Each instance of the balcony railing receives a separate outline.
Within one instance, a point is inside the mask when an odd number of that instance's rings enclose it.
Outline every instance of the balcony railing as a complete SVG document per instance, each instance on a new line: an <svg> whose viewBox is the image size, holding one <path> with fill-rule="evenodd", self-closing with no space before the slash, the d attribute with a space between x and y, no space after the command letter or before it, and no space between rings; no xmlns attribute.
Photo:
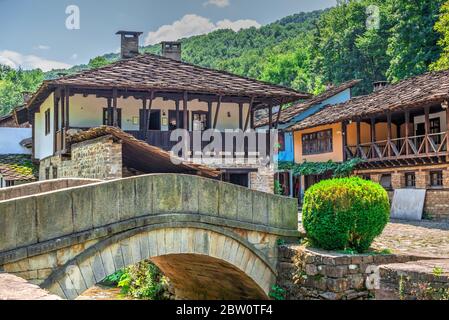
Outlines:
<svg viewBox="0 0 449 320"><path fill-rule="evenodd" d="M125 131L138 139L145 141L150 144L166 151L171 151L178 142L176 141L171 141L170 138L172 131L163 131L149 130L146 139L143 131ZM235 158L240 158L257 157L267 153L269 150L269 140L266 141L266 150L261 150L259 144L260 137L256 135L256 145L249 145L246 138L244 144L243 151L237 149L235 143L233 144L232 157ZM222 145L221 152L215 154L215 156L229 157L231 156L226 149L226 145L225 132L220 132L221 134ZM190 155L192 155L192 150L194 150L193 143L193 132L189 132L190 136ZM212 139L209 141L201 141L201 149L202 150L214 140Z"/></svg>
<svg viewBox="0 0 449 320"><path fill-rule="evenodd" d="M441 133L438 133L425 135L399 138L381 141L377 141L369 143L364 143L357 146L346 146L345 151L346 159L360 158L366 161L371 161L394 160L416 158L445 156L449 155L447 147L448 145L448 135L445 131Z"/></svg>

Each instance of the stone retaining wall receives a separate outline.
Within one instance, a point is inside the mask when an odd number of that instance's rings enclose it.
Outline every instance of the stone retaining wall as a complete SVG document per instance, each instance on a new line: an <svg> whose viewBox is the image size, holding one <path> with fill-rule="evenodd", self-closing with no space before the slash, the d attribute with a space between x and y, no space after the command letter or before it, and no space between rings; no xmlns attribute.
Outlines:
<svg viewBox="0 0 449 320"><path fill-rule="evenodd" d="M100 182L100 180L86 179L77 179L60 179L37 182L13 187L5 188L0 189L0 201L2 201L22 197L29 196L41 193L74 187L81 186L93 183Z"/></svg>
<svg viewBox="0 0 449 320"><path fill-rule="evenodd" d="M379 265L394 263L402 263L418 259L412 256L389 255L356 255L342 254L306 248L302 246L288 245L290 246L280 246L279 251L278 278L277 282L279 287L283 288L287 293L286 300L308 300L312 299L337 300L367 299L374 296L374 290L379 286Z"/></svg>
<svg viewBox="0 0 449 320"><path fill-rule="evenodd" d="M392 264L380 266L380 283L379 288L375 293L376 300L449 300L449 260L425 260L423 261L410 262L403 264Z"/></svg>

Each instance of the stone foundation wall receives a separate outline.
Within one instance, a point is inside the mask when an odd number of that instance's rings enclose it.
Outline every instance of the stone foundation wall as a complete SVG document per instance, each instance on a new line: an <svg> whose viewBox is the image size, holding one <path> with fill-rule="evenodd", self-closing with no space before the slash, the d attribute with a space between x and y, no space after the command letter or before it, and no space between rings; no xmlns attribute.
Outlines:
<svg viewBox="0 0 449 320"><path fill-rule="evenodd" d="M410 262L403 264L393 264L380 266L379 270L380 278L380 283L379 288L375 293L376 300L449 300L449 260L426 260L424 261Z"/></svg>
<svg viewBox="0 0 449 320"><path fill-rule="evenodd" d="M402 263L418 259L410 256L388 255L347 255L306 248L302 246L289 246L279 246L279 256L277 285L285 290L287 300L309 300L313 299L330 300L359 300L372 298L379 281L378 273L380 265L392 263Z"/></svg>
<svg viewBox="0 0 449 320"><path fill-rule="evenodd" d="M274 174L275 174L273 170L269 168L260 168L259 167L258 172L251 172L250 175L250 188L254 190L260 191L272 194L274 193Z"/></svg>
<svg viewBox="0 0 449 320"><path fill-rule="evenodd" d="M441 165L421 166L393 168L374 170L361 170L354 172L358 175L368 175L373 182L379 183L382 175L385 174L391 174L391 184L393 189L399 189L406 188L405 174L411 172L415 173L415 188L422 189L427 189L425 204L424 208L425 216L432 219L441 220L449 220L449 169L447 164ZM430 187L430 171L442 171L443 175L443 187ZM390 200L392 200L394 193L393 191L389 191Z"/></svg>
<svg viewBox="0 0 449 320"><path fill-rule="evenodd" d="M49 170L49 179L64 178L82 178L108 180L122 178L122 145L111 136L106 136L75 144L71 146L71 156L69 159L59 156L55 156L40 161L39 180L46 180L47 170Z"/></svg>

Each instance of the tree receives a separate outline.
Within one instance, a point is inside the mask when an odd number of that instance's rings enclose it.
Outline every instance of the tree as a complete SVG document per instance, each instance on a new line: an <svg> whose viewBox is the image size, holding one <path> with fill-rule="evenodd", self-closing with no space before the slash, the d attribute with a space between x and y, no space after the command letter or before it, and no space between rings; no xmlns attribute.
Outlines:
<svg viewBox="0 0 449 320"><path fill-rule="evenodd" d="M101 55L90 60L88 65L90 69L95 69L106 66L111 63L111 62Z"/></svg>
<svg viewBox="0 0 449 320"><path fill-rule="evenodd" d="M429 70L429 66L438 59L441 51L437 44L438 40L438 33L434 30L434 26L437 20L440 8L445 0L421 0L417 1L403 0L388 0L388 4L391 15L391 19L395 22L391 30L391 35L388 42L388 48L387 53L390 59L390 66L387 72L388 79L394 83L402 79L421 74Z"/></svg>
<svg viewBox="0 0 449 320"><path fill-rule="evenodd" d="M449 1L445 2L440 10L440 16L438 20L435 25L434 30L440 33L441 37L438 42L438 44L442 50L441 54L438 60L431 65L431 69L436 71L449 69Z"/></svg>

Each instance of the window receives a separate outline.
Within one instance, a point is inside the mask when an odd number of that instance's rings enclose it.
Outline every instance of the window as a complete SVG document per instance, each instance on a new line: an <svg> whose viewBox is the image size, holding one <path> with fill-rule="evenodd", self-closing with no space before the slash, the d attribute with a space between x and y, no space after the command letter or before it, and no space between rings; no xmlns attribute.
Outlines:
<svg viewBox="0 0 449 320"><path fill-rule="evenodd" d="M58 177L58 169L55 165L53 168L52 166L52 175L53 179L57 179Z"/></svg>
<svg viewBox="0 0 449 320"><path fill-rule="evenodd" d="M435 119L430 119L430 134L437 134L441 132L440 118L433 118ZM432 139L434 140L435 144L440 144L441 142L441 136L437 135L439 136L433 136Z"/></svg>
<svg viewBox="0 0 449 320"><path fill-rule="evenodd" d="M390 190L392 189L391 174L385 174L381 176L380 182L381 186L388 190Z"/></svg>
<svg viewBox="0 0 449 320"><path fill-rule="evenodd" d="M405 173L405 186L408 188L412 188L416 187L416 177L415 173Z"/></svg>
<svg viewBox="0 0 449 320"><path fill-rule="evenodd" d="M45 118L45 135L48 135L50 132L50 109L46 110L44 114Z"/></svg>
<svg viewBox="0 0 449 320"><path fill-rule="evenodd" d="M109 121L108 123L109 116L108 112L108 108L103 108L103 125L108 125ZM117 118L118 127L121 128L122 126L122 111L121 109L117 109L117 114L118 120ZM112 114L110 116L111 120L112 118ZM112 112L112 108L111 111Z"/></svg>
<svg viewBox="0 0 449 320"><path fill-rule="evenodd" d="M195 111L193 112L192 113L192 125L193 131L203 131L208 129L209 115L207 112L201 111Z"/></svg>
<svg viewBox="0 0 449 320"><path fill-rule="evenodd" d="M285 151L285 133L283 132L279 132L278 137L279 150L278 151L280 152Z"/></svg>
<svg viewBox="0 0 449 320"><path fill-rule="evenodd" d="M302 135L302 151L303 155L311 155L315 154L328 153L333 151L332 140L332 129Z"/></svg>
<svg viewBox="0 0 449 320"><path fill-rule="evenodd" d="M49 180L50 178L50 168L48 167L46 168L45 169L45 180Z"/></svg>
<svg viewBox="0 0 449 320"><path fill-rule="evenodd" d="M184 124L183 119L184 112L180 110L179 113L179 118L180 122L178 126L177 122L177 118L176 111L174 110L169 110L169 130L183 129L184 128Z"/></svg>
<svg viewBox="0 0 449 320"><path fill-rule="evenodd" d="M360 177L364 180L370 181L371 179L370 175L366 174L365 174Z"/></svg>
<svg viewBox="0 0 449 320"><path fill-rule="evenodd" d="M430 174L430 186L435 187L439 187L443 186L443 175L442 171L431 171Z"/></svg>

